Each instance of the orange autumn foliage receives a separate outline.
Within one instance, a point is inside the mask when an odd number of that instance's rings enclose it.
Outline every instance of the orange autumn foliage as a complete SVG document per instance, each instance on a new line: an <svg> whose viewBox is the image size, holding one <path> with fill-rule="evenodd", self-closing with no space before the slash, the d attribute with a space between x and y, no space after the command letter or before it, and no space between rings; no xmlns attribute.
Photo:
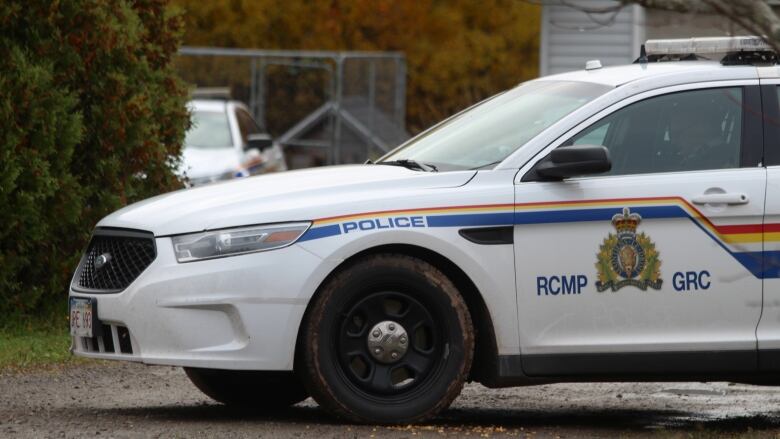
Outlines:
<svg viewBox="0 0 780 439"><path fill-rule="evenodd" d="M183 8L186 25L185 45L275 49L368 50L401 51L406 54L408 66L407 91L407 124L410 132L416 132L471 104L537 75L540 14L538 6L515 0L358 0L326 1L282 0L173 0L173 4Z"/></svg>

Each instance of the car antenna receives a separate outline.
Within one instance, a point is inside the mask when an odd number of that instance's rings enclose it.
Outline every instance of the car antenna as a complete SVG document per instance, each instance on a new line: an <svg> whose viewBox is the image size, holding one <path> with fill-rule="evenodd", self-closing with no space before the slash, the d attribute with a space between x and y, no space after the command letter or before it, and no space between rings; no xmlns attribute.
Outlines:
<svg viewBox="0 0 780 439"><path fill-rule="evenodd" d="M640 53L639 58L637 58L634 62L634 63L647 64L649 60L648 59L646 51L645 44L640 45Z"/></svg>

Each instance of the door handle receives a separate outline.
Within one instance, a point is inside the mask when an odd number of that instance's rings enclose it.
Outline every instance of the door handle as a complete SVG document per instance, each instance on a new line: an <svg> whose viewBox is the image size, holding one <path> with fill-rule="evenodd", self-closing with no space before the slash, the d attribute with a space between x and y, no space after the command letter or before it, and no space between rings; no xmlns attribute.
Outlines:
<svg viewBox="0 0 780 439"><path fill-rule="evenodd" d="M747 204L749 200L748 196L743 193L714 193L710 194L704 194L693 198L692 202L699 205L706 204L717 204L738 205Z"/></svg>

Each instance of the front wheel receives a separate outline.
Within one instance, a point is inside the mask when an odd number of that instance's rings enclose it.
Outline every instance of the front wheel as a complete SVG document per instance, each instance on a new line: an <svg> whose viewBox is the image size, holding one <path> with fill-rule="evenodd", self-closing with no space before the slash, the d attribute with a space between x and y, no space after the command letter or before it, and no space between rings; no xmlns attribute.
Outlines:
<svg viewBox="0 0 780 439"><path fill-rule="evenodd" d="M308 315L303 335L304 384L318 403L331 412L357 422L384 423L402 423L417 422L433 416L450 405L460 392L470 369L474 348L473 329L468 309L455 286L443 273L425 261L403 255L381 254L364 258L338 273L323 286Z"/></svg>
<svg viewBox="0 0 780 439"><path fill-rule="evenodd" d="M185 368L186 374L195 386L205 394L215 400L227 405L254 407L265 409L281 409L302 401L309 396L293 372L266 372L189 368Z"/></svg>

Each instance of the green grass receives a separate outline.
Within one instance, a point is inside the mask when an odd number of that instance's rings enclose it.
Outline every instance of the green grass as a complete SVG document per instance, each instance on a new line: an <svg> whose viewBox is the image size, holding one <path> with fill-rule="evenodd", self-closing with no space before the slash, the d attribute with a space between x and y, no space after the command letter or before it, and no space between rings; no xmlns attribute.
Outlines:
<svg viewBox="0 0 780 439"><path fill-rule="evenodd" d="M11 369L25 369L33 367L66 363L76 360L69 352L70 339L64 330L58 333L40 331L32 331L25 334L17 334L0 332L0 371Z"/></svg>
<svg viewBox="0 0 780 439"><path fill-rule="evenodd" d="M38 315L13 315L5 319L0 325L0 372L65 364L80 361L69 353L70 342L66 309L64 305L53 307L53 311L45 311Z"/></svg>

